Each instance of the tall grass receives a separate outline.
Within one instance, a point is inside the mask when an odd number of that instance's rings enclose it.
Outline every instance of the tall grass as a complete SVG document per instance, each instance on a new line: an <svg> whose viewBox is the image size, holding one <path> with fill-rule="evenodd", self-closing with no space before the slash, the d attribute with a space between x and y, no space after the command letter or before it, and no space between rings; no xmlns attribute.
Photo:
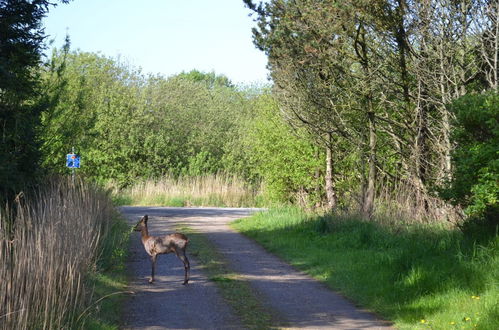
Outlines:
<svg viewBox="0 0 499 330"><path fill-rule="evenodd" d="M101 248L115 216L114 210L107 196L98 188L79 182L74 183L66 180L55 180L29 199L19 196L15 205L15 213L1 212L0 220L0 329L51 329L74 328L83 321L82 311L91 303L93 289L86 287L86 275L95 269Z"/></svg>
<svg viewBox="0 0 499 330"><path fill-rule="evenodd" d="M376 197L374 201L373 218L379 223L383 223L387 225L412 224L421 224L438 223L443 225L454 226L463 221L463 211L458 207L450 204L428 192L424 192L417 188L416 185L410 182L402 182L379 183L376 193ZM340 205L334 211L335 214L348 217L354 215L362 218L362 212L363 192L360 190L353 189L347 192L343 192L340 199ZM312 211L321 211L319 208ZM309 210L311 208L303 208Z"/></svg>
<svg viewBox="0 0 499 330"><path fill-rule="evenodd" d="M397 221L363 221L351 216L314 216L295 209L278 209L239 220L235 225L236 229L258 241L269 250L277 254L295 266L305 271L356 302L377 312L394 322L399 329L499 329L499 235L478 241L464 235L458 230L437 224L427 224L415 223L404 226L394 225Z"/></svg>
<svg viewBox="0 0 499 330"><path fill-rule="evenodd" d="M261 195L259 189L255 189L251 187L240 178L235 176L219 174L217 175L206 175L194 177L183 177L175 178L171 176L166 176L157 181L151 180L143 181L122 190L115 189L115 194L117 201L121 204L159 206L211 206L234 207L243 207L258 206L261 202Z"/></svg>
<svg viewBox="0 0 499 330"><path fill-rule="evenodd" d="M447 203L441 199L431 195L432 194L422 192L413 185L400 182L389 186L383 185L379 187L375 202L374 217L380 222L402 223L406 224L429 223L438 223L452 225L458 223L462 218L460 209Z"/></svg>

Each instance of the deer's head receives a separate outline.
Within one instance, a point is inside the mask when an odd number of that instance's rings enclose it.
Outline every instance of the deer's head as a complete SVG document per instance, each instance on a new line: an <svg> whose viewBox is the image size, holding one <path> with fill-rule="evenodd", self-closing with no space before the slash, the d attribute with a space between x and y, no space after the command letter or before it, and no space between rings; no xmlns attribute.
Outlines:
<svg viewBox="0 0 499 330"><path fill-rule="evenodd" d="M133 228L134 231L141 231L145 228L147 228L148 215L144 215L140 220Z"/></svg>

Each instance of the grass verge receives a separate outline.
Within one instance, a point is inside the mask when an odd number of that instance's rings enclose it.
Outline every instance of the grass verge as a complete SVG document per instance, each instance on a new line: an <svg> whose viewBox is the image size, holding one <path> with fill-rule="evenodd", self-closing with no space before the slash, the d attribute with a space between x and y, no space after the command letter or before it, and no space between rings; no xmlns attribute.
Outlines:
<svg viewBox="0 0 499 330"><path fill-rule="evenodd" d="M460 232L433 225L385 226L372 222L365 222L352 218L313 217L294 209L280 209L258 214L234 222L234 228L257 241L269 250L353 300L391 320L401 329L499 329L499 236L479 243L464 237Z"/></svg>
<svg viewBox="0 0 499 330"><path fill-rule="evenodd" d="M219 289L223 298L233 309L242 322L244 326L250 329L272 329L268 326L275 320L274 314L269 309L261 304L259 299L254 293L247 282L230 269L226 260L205 236L188 227L183 226L179 226L179 230L188 235L190 242L190 252L202 266L209 279L215 283Z"/></svg>
<svg viewBox="0 0 499 330"><path fill-rule="evenodd" d="M130 235L130 229L125 220L120 217L115 220L101 248L101 255L97 263L97 269L88 276L87 282L87 286L92 287L94 294L92 298L93 303L81 314L82 321L84 329L101 330L118 330L121 321L122 307L127 295L132 293L126 290L128 282L125 263L128 256L127 254Z"/></svg>

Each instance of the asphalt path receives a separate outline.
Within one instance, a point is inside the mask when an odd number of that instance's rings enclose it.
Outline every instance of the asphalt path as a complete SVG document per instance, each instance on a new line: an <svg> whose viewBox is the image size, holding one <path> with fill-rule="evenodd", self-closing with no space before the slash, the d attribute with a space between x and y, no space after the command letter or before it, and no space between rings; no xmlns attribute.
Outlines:
<svg viewBox="0 0 499 330"><path fill-rule="evenodd" d="M391 329L390 324L365 311L358 308L341 296L331 291L322 284L302 272L298 271L265 250L253 241L234 231L228 226L229 222L249 215L258 210L254 209L212 208L125 207L120 208L131 225L135 223L145 214L149 215L149 235L159 236L174 232L177 225L186 225L205 235L214 244L230 263L230 268L248 281L261 299L263 304L279 314L276 318L281 323L268 325L273 327L291 329ZM171 254L158 256L155 284L147 283L151 269L150 261L142 246L139 233L133 233L128 266L132 279L129 290L136 292L126 303L124 316L124 329L243 329L242 324L221 297L215 285L207 279L194 257L187 253L191 263L191 279L188 285L182 285L183 275L183 263Z"/></svg>

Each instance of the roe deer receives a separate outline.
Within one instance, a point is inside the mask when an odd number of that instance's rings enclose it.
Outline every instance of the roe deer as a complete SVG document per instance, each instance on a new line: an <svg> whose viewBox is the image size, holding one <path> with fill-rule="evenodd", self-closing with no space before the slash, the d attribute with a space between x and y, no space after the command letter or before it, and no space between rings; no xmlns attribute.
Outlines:
<svg viewBox="0 0 499 330"><path fill-rule="evenodd" d="M157 256L160 254L165 254L174 252L178 258L182 261L184 265L185 273L183 285L187 284L189 280L189 275L190 265L187 257L185 253L189 240L184 234L178 233L171 234L161 237L149 236L147 224L148 219L148 215L144 215L136 225L133 230L141 232L141 239L146 252L151 256L152 270L151 278L148 283L153 283L154 281L155 269Z"/></svg>

